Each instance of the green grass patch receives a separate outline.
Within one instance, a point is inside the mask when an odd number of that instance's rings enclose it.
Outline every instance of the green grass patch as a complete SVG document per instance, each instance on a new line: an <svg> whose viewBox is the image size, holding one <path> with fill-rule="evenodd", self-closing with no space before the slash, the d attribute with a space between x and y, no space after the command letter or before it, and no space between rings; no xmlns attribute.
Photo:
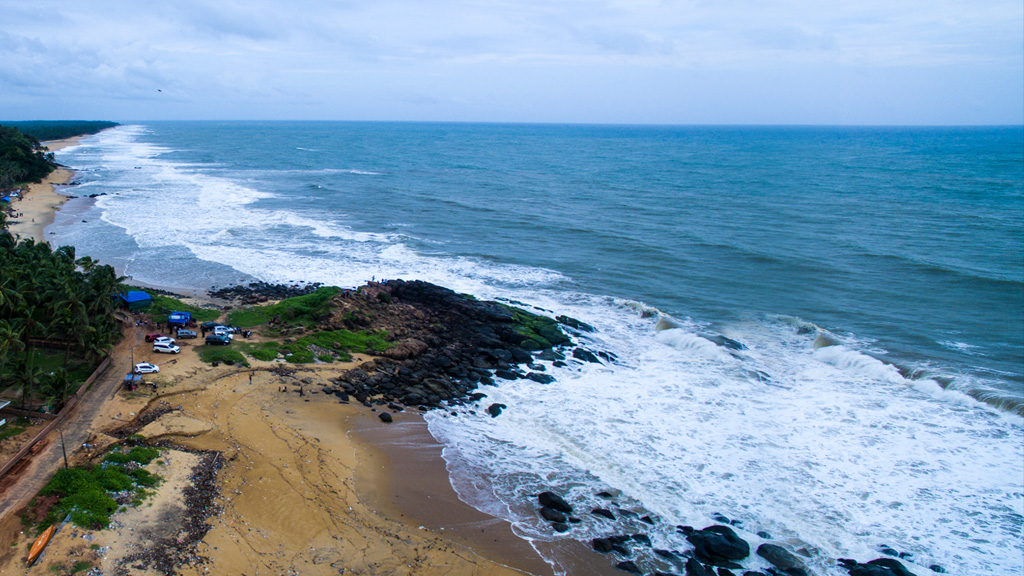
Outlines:
<svg viewBox="0 0 1024 576"><path fill-rule="evenodd" d="M0 440L2 440L16 436L23 432L28 428L9 424L0 429Z"/></svg>
<svg viewBox="0 0 1024 576"><path fill-rule="evenodd" d="M128 462L136 462L142 465L146 465L159 455L159 450L155 448L143 446L134 446L127 453L123 452L112 452L105 457L104 462L112 462L116 464L125 464Z"/></svg>
<svg viewBox="0 0 1024 576"><path fill-rule="evenodd" d="M150 317L156 322L166 323L169 313L174 311L191 313L193 319L198 322L213 321L220 317L221 313L219 310L196 307L185 303L175 298L165 295L159 294L155 294L147 292L152 298L152 303L150 309Z"/></svg>
<svg viewBox="0 0 1024 576"><path fill-rule="evenodd" d="M349 361L352 353L363 353L386 350L393 345L387 340L387 331L371 332L352 332L345 329L335 331L319 331L301 337L293 341L277 342L267 342L256 344L240 343L239 348L254 358L269 361L282 354L289 363L310 363L317 359L322 362Z"/></svg>
<svg viewBox="0 0 1024 576"><path fill-rule="evenodd" d="M321 287L311 294L285 299L275 304L243 308L230 311L227 320L228 324L243 328L247 328L267 323L276 317L289 324L308 326L316 324L330 313L330 303L334 296L342 292L342 288L332 287Z"/></svg>
<svg viewBox="0 0 1024 576"><path fill-rule="evenodd" d="M236 349L257 360L264 361L273 361L280 354L290 363L310 363L317 359L322 362L349 361L352 353L363 353L386 350L392 346L386 331L374 332L353 332L345 330L315 332L293 340L263 342L259 343L241 342L236 341L233 345Z"/></svg>
<svg viewBox="0 0 1024 576"><path fill-rule="evenodd" d="M70 571L71 574L74 574L89 570L93 565L88 561L82 560L76 562L72 567Z"/></svg>
<svg viewBox="0 0 1024 576"><path fill-rule="evenodd" d="M277 356L282 347L278 342L273 341L257 343L242 342L237 344L238 348L246 354L257 360L264 361L273 361Z"/></svg>
<svg viewBox="0 0 1024 576"><path fill-rule="evenodd" d="M226 346L218 345L204 345L196 349L201 360L208 363L217 362L233 365L236 364L244 366L249 366L248 362L243 354L230 345Z"/></svg>
<svg viewBox="0 0 1024 576"><path fill-rule="evenodd" d="M128 470L121 461L143 463L151 461L159 451L146 447L135 447L126 452L111 452L101 465L60 469L41 491L40 495L55 495L61 498L48 512L40 525L48 525L57 522L66 515L70 514L72 522L79 527L90 529L105 528L109 525L111 515L117 511L119 506L110 493L129 491L133 492L132 502L140 502L149 492L144 489L156 486L162 480L157 476L141 468Z"/></svg>

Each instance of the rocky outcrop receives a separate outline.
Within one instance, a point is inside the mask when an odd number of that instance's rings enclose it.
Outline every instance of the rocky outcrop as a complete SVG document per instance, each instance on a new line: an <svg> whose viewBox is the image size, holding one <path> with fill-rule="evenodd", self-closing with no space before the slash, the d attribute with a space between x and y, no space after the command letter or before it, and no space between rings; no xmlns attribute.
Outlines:
<svg viewBox="0 0 1024 576"><path fill-rule="evenodd" d="M561 360L566 356L552 348L572 344L562 329L581 331L586 325L568 318L572 326L503 303L482 301L440 286L421 281L390 280L383 283L371 283L357 290L342 291L332 299L329 312L318 328L326 330L386 331L394 346L378 352L378 358L335 378L330 386L336 394L354 397L357 402L382 405L394 402L429 409L444 404L479 400L475 389L483 385L493 385L495 376L508 380L524 378L546 384L554 381L554 377L543 373L544 366L535 363L535 356ZM505 406L493 404L486 411L496 417ZM599 362L596 355L588 352L589 356Z"/></svg>

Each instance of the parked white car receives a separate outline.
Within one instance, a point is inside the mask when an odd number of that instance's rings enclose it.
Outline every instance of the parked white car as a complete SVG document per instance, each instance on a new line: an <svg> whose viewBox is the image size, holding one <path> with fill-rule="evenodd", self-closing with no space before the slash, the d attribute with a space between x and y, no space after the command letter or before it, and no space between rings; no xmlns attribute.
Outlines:
<svg viewBox="0 0 1024 576"><path fill-rule="evenodd" d="M232 335L233 330L225 326L218 326L213 329L213 334L220 336L224 336L230 339L233 339L233 333Z"/></svg>
<svg viewBox="0 0 1024 576"><path fill-rule="evenodd" d="M142 363L136 363L133 370L135 374L159 373L159 366L150 363L144 362Z"/></svg>
<svg viewBox="0 0 1024 576"><path fill-rule="evenodd" d="M180 347L172 343L160 342L154 342L153 348L153 352L168 353L176 354L180 352Z"/></svg>

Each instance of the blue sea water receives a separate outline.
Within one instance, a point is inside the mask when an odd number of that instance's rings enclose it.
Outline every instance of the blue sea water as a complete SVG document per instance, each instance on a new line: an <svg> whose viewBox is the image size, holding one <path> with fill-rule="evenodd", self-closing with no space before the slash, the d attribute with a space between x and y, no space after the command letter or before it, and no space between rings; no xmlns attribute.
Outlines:
<svg viewBox="0 0 1024 576"><path fill-rule="evenodd" d="M878 128L642 127L377 123L144 123L108 130L56 155L78 172L75 195L48 230L50 242L72 245L140 282L180 289L202 289L258 280L356 286L372 278L424 279L485 298L504 298L587 321L599 330L579 338L618 357L617 363L549 367L557 383L506 382L486 393L510 407L502 417L428 415L431 432L443 443L453 484L467 502L513 522L519 534L536 542L606 535L590 519L563 536L552 533L526 503L529 495L554 485L584 510L603 504L594 494L603 487L621 491L623 501L673 524L708 525L716 512L741 521L743 535L756 545L759 531L808 554L816 571L835 575L834 557L875 558L882 544L913 554L910 565L923 574L934 563L955 574L1018 574L1024 571L1024 433L1024 129L1014 128ZM651 530L655 547L684 550L689 546L672 530ZM721 346L722 335L744 344L741 351ZM639 561L658 568L652 555L639 552Z"/></svg>

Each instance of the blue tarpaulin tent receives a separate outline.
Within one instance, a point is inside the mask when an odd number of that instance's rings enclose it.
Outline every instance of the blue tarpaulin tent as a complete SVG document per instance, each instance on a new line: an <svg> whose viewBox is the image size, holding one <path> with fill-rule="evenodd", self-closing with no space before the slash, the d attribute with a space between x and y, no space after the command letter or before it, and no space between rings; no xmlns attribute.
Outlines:
<svg viewBox="0 0 1024 576"><path fill-rule="evenodd" d="M152 299L150 295L143 291L130 291L126 294L121 294L121 298L125 303L129 310L133 311L143 309L147 307L152 303Z"/></svg>

